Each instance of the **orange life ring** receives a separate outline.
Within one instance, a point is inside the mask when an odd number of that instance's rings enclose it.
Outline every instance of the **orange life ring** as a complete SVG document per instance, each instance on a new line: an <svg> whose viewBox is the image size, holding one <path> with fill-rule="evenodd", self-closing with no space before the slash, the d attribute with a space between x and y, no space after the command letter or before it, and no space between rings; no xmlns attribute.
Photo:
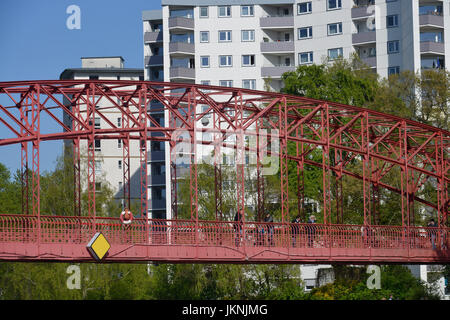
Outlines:
<svg viewBox="0 0 450 320"><path fill-rule="evenodd" d="M125 210L121 212L120 219L123 224L128 225L132 223L133 217L132 212L127 209L125 209Z"/></svg>

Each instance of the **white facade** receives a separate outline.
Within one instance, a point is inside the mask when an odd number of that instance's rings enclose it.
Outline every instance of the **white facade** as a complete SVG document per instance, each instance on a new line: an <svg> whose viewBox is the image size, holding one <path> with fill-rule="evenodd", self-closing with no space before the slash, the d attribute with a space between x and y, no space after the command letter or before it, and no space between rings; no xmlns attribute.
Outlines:
<svg viewBox="0 0 450 320"><path fill-rule="evenodd" d="M382 78L404 70L419 72L424 68L449 68L446 63L450 57L450 34L443 30L450 30L450 2L431 0L227 0L162 0L162 10L143 12L145 79L153 81L171 81L278 91L282 88L281 75L287 71L294 71L297 65L314 63L319 64L341 54L347 60L354 52ZM302 270L310 284L318 267ZM166 147L166 167L169 168L169 151ZM166 173L166 185L170 187L170 175ZM168 190L166 202L170 208L170 194Z"/></svg>
<svg viewBox="0 0 450 320"><path fill-rule="evenodd" d="M289 0L281 1L271 0L236 1L193 0L185 1L163 0L161 11L147 11L143 13L144 33L144 54L146 58L146 80L155 79L149 71L157 66L161 69L160 80L205 83L213 85L231 85L235 87L248 87L263 91L265 78L271 78L271 88L278 91L282 85L280 80L282 73L291 70L301 64L315 63L319 64L338 55L348 58L355 52L382 77L404 70L420 71L422 67L442 67L450 51L449 35L443 31L450 23L450 1L414 0L331 0L299 1ZM151 25L156 21L160 23L159 39L151 36L156 34ZM150 48L157 46L161 48L157 54L161 58L149 60L154 54Z"/></svg>

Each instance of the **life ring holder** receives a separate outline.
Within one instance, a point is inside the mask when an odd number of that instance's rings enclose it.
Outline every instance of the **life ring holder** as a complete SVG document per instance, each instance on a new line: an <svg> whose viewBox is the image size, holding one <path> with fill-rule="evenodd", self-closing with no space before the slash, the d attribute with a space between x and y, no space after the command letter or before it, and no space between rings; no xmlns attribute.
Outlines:
<svg viewBox="0 0 450 320"><path fill-rule="evenodd" d="M133 219L133 215L132 212L127 209L123 210L120 215L120 219L122 223L122 224L126 225L130 225L131 224ZM129 215L129 219L125 220L125 216L128 212Z"/></svg>

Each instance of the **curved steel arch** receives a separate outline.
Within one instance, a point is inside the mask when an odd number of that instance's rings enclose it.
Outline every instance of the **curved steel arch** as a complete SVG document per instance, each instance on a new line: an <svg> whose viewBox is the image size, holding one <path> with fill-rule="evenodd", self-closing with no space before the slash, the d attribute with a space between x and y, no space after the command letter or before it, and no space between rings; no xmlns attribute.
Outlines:
<svg viewBox="0 0 450 320"><path fill-rule="evenodd" d="M3 129L0 145L21 144L22 168L28 168L28 159L31 158L31 186L28 186L28 178L23 176L23 212L29 212L27 192L31 192L31 206L33 215L40 216L39 193L39 155L41 142L62 139L73 142L76 214L81 216L80 141L87 141L87 149L89 205L87 215L95 217L95 140L123 139L124 198L130 200L129 169L130 141L139 140L141 173L147 169L147 141L168 141L171 149L176 148L178 132L187 132L196 143L192 144L190 173L191 193L191 217L198 222L196 144L214 145L215 154L214 163L218 165L221 148L235 148L237 161L237 190L238 210L244 212L245 203L244 166L245 151L253 151L257 154L258 212L260 216L265 208L260 195L264 186L260 181L263 143L253 148L244 145L244 136L260 137L260 130L270 130L266 138L277 138L280 142L279 151L269 150L268 154L278 156L280 168L282 221L289 221L288 176L288 161L296 162L298 179L298 211L304 214L302 177L305 164L322 168L324 223L343 222L342 176L350 176L362 181L362 189L364 224L376 224L379 187L401 194L402 225L413 225L414 201L424 204L437 212L439 228L448 225L448 197L450 132L413 121L363 108L284 94L243 89L178 83L148 82L143 81L66 80L62 81L34 81L0 82L0 122ZM171 208L177 217L176 184L176 158L171 161ZM436 200L423 199L416 194L429 180L436 189ZM141 174L141 213L147 213L147 175ZM221 183L216 183L216 217L221 217ZM117 112L123 120L120 127L108 118L107 112ZM165 112L166 121L163 126L149 111ZM400 172L400 181L387 181L388 174L396 170ZM102 118L107 125L102 128L95 128L95 118ZM236 135L237 143L232 145L224 139L226 135ZM215 139L197 139L201 132L209 132ZM362 168L355 173L350 164L357 159ZM321 161L312 160L310 155L315 152L322 155ZM221 182L220 166L216 166L216 181ZM335 183L335 196L332 200L332 179ZM211 126L203 127L202 120L211 122ZM332 206L332 201L336 201L336 211ZM45 127L41 126L46 118ZM29 170L23 170L25 176Z"/></svg>

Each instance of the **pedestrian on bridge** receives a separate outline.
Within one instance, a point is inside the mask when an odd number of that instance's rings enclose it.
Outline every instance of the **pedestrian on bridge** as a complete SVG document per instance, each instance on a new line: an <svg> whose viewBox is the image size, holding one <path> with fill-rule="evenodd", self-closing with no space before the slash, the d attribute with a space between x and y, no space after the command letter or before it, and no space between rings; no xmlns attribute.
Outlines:
<svg viewBox="0 0 450 320"><path fill-rule="evenodd" d="M267 223L266 228L267 226L268 241L268 245L270 246L274 246L273 233L274 233L273 218L270 214L271 213L267 213L265 218L264 221L265 222Z"/></svg>
<svg viewBox="0 0 450 320"><path fill-rule="evenodd" d="M311 225L307 226L308 244L309 247L313 247L316 230L316 226L314 225L316 222L316 217L313 215L311 215L307 223Z"/></svg>
<svg viewBox="0 0 450 320"><path fill-rule="evenodd" d="M296 247L297 239L298 235L300 232L300 228L299 224L301 221L300 222L300 217L298 214L292 222L291 228L292 238L292 243L293 247Z"/></svg>
<svg viewBox="0 0 450 320"><path fill-rule="evenodd" d="M428 222L427 227L431 228L432 229L428 229L428 233L432 246L433 250L437 249L436 248L435 239L436 241L436 229L433 229L437 227L437 225L433 218Z"/></svg>
<svg viewBox="0 0 450 320"><path fill-rule="evenodd" d="M243 227L243 220L242 213L238 211L237 211L234 218L235 224L234 223L235 235L235 243L238 248L240 244Z"/></svg>

